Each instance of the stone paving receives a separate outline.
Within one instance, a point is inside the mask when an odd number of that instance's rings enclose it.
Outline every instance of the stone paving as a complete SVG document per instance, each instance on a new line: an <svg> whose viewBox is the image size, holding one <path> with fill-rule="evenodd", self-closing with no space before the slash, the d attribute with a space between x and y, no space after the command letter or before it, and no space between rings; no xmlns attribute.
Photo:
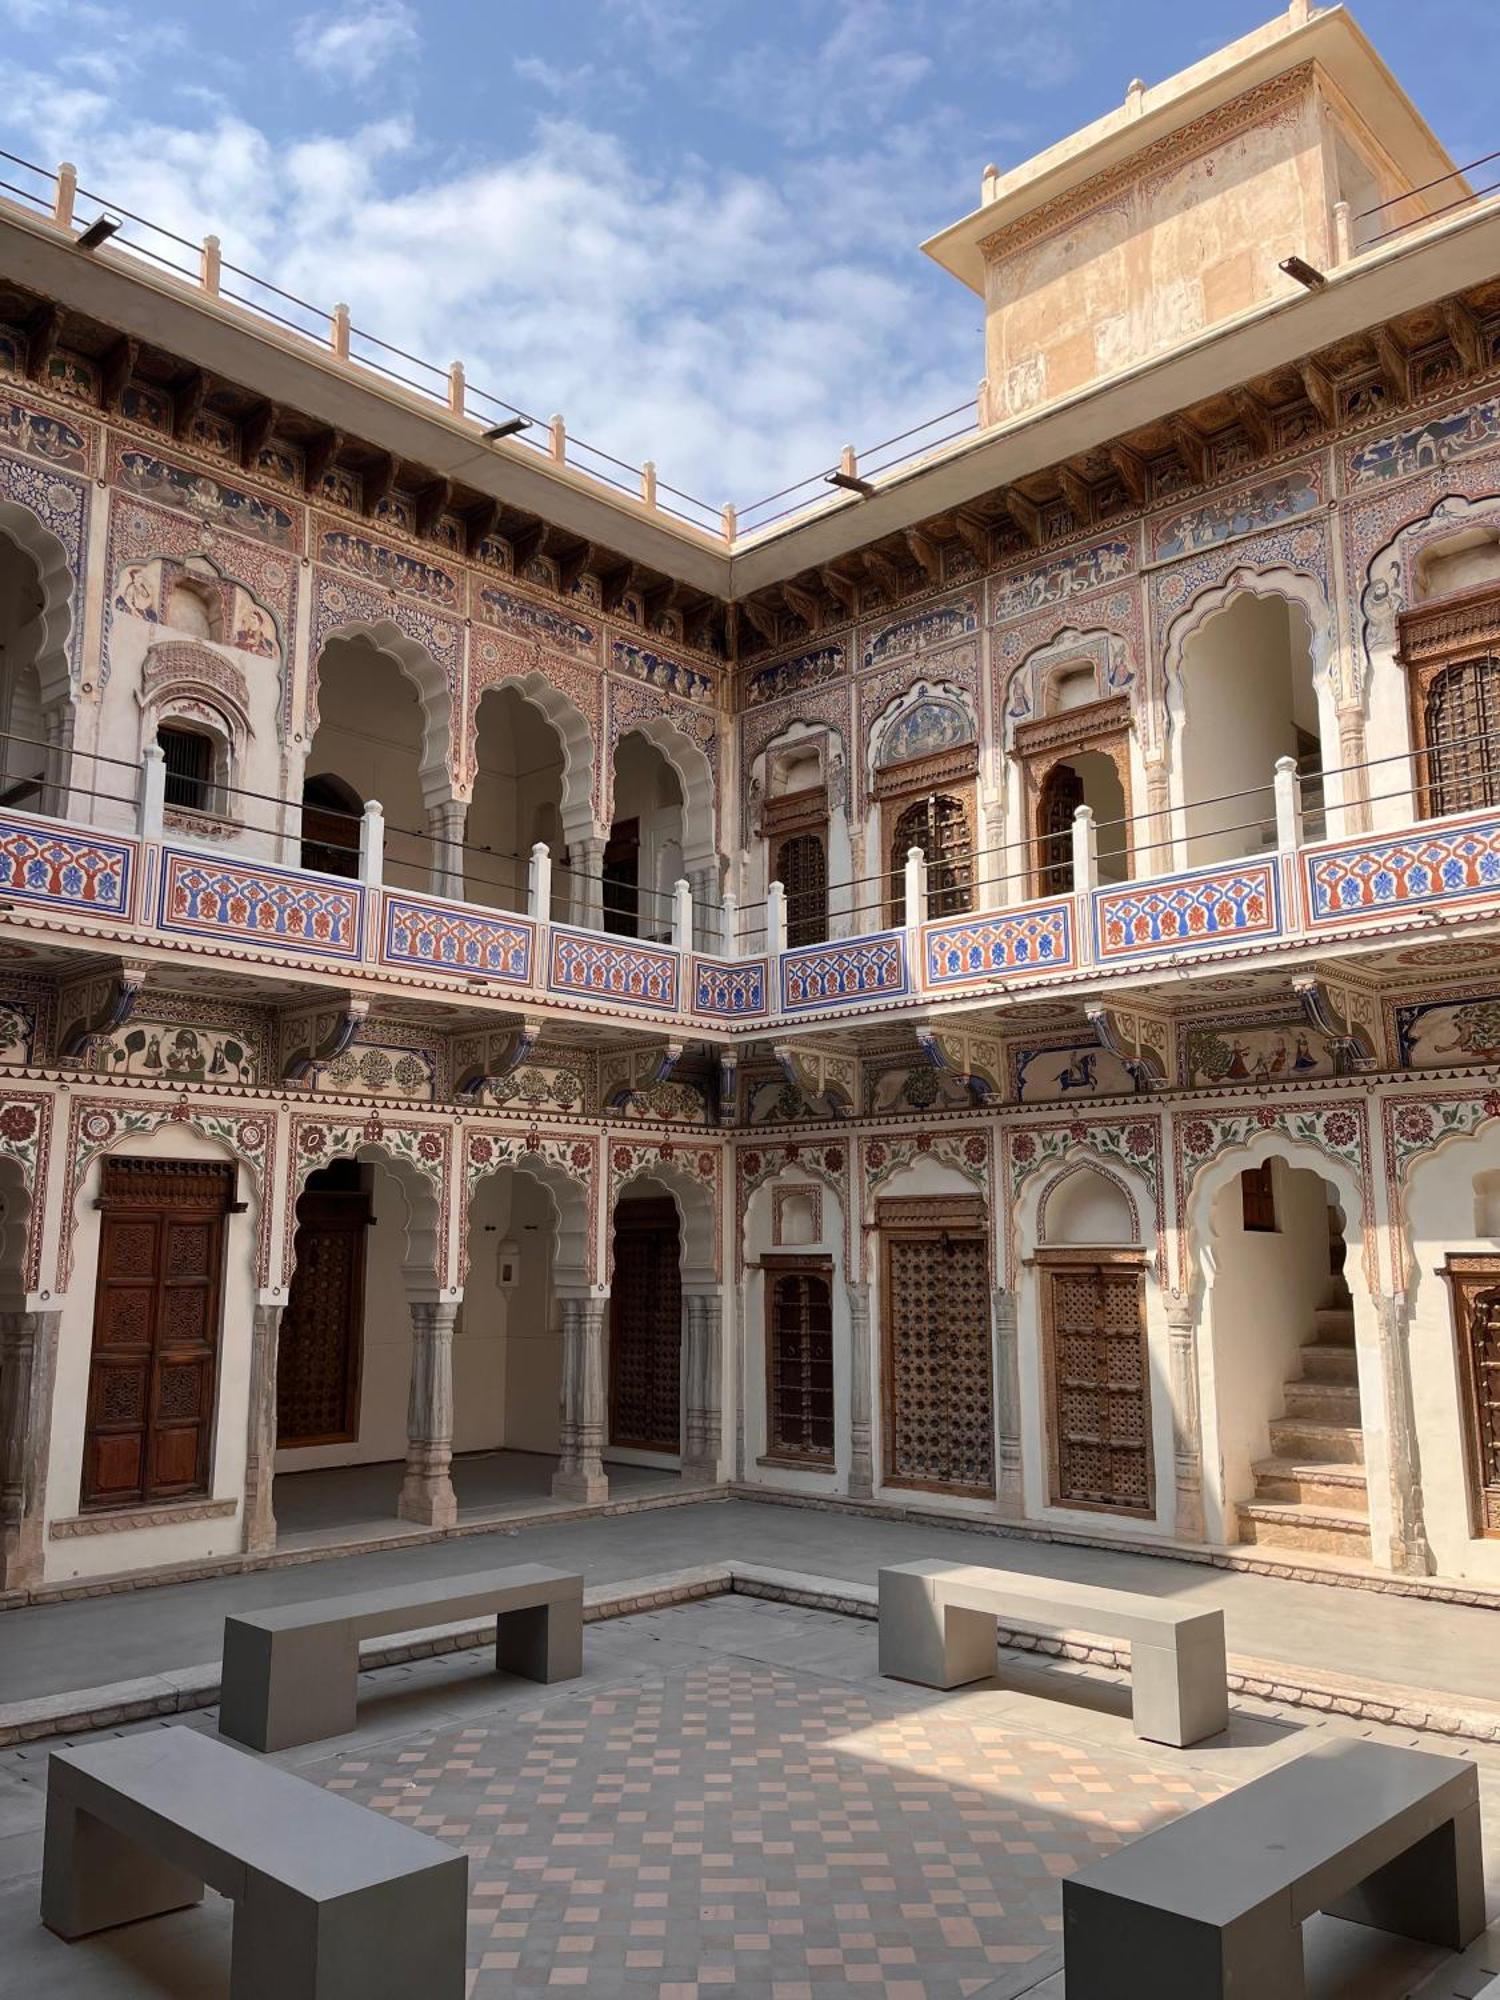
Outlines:
<svg viewBox="0 0 1500 2000"><path fill-rule="evenodd" d="M946 1695L881 1680L868 1622L752 1599L730 1597L588 1627L584 1678L549 1689L497 1675L479 1650L365 1674L358 1730L275 1760L467 1851L471 1857L470 2000L579 1991L595 2000L710 2000L717 1992L767 2000L1062 2000L1059 1882L1078 1864L1300 1752L1330 1729L1455 1754L1453 1743L1237 1700L1226 1734L1184 1753L1139 1743L1129 1729L1127 1690L1099 1675L1003 1654L996 1682ZM35 1920L46 1746L0 1753L0 2000L220 2000L227 1991L228 1906L219 1901L67 1948ZM1500 1965L1500 1923L1462 1959L1320 1917L1308 1926L1309 2000L1467 2000ZM1491 1910L1500 1914L1500 1750L1464 1746L1481 1771Z"/></svg>

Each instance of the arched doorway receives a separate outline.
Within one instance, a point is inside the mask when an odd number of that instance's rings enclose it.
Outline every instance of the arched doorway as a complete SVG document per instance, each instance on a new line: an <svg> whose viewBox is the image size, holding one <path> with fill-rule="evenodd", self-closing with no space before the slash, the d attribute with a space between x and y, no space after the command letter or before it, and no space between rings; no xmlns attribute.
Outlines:
<svg viewBox="0 0 1500 2000"><path fill-rule="evenodd" d="M568 900L562 811L565 777L564 745L555 727L515 686L508 684L487 689L478 704L475 740L476 772L467 822L463 872L465 900L497 908L524 910L527 902L528 865L532 845L544 840L554 860L553 915L565 915Z"/></svg>
<svg viewBox="0 0 1500 2000"><path fill-rule="evenodd" d="M45 723L37 655L42 636L43 590L37 564L10 536L0 532L0 806L46 810L45 792L49 773Z"/></svg>
<svg viewBox="0 0 1500 2000"><path fill-rule="evenodd" d="M1128 804L1116 763L1110 755L1098 750L1078 750L1051 765L1042 781L1036 806L1037 881L1040 894L1068 894L1074 889L1073 830L1077 808L1087 806L1094 815L1099 880L1104 883L1123 882L1129 874Z"/></svg>
<svg viewBox="0 0 1500 2000"><path fill-rule="evenodd" d="M392 886L421 890L429 887L433 871L433 844L429 836L426 795L443 763L417 685L395 655L363 633L330 637L317 663L317 725L305 766L321 789L311 802L314 813L347 813L351 799L380 801L384 815L385 848L384 879ZM347 848L347 826L341 818L336 831L330 817L314 843L328 853ZM346 865L331 872L350 873Z"/></svg>
<svg viewBox="0 0 1500 2000"><path fill-rule="evenodd" d="M639 730L621 737L615 754L612 822L603 860L603 928L610 933L662 941L671 938L673 885L684 873L684 791L680 776L660 747Z"/></svg>
<svg viewBox="0 0 1500 2000"><path fill-rule="evenodd" d="M678 1210L669 1192L637 1191L621 1198L615 1209L609 1328L609 1443L612 1449L675 1456L681 1451L681 1361L683 1306L681 1275L681 1237Z"/></svg>
<svg viewBox="0 0 1500 2000"><path fill-rule="evenodd" d="M1346 1278L1346 1219L1333 1186L1319 1174L1273 1155L1240 1169L1217 1190L1210 1214L1210 1243L1204 1261L1212 1328L1215 1397L1226 1506L1237 1507L1240 1540L1368 1558L1371 1544L1353 1299Z"/></svg>
<svg viewBox="0 0 1500 2000"><path fill-rule="evenodd" d="M302 800L300 866L311 871L357 879L360 871L360 851L364 803L354 788L339 776L319 771L305 780Z"/></svg>
<svg viewBox="0 0 1500 2000"><path fill-rule="evenodd" d="M1293 757L1303 781L1304 828L1309 839L1323 834L1323 766L1318 699L1314 683L1313 633L1306 607L1283 596L1241 590L1191 634L1181 648L1179 761L1185 865L1197 866L1271 850L1277 841L1273 781L1277 760Z"/></svg>

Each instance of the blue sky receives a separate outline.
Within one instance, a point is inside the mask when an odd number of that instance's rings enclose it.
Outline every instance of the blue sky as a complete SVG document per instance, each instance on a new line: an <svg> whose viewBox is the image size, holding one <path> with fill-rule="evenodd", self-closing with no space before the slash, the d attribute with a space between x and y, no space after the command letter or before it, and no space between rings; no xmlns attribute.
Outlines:
<svg viewBox="0 0 1500 2000"><path fill-rule="evenodd" d="M194 238L215 230L228 257L322 304L348 299L359 324L440 363L462 356L473 380L539 413L563 410L573 431L711 501L747 502L830 461L846 439L870 444L971 395L983 364L979 301L918 254L917 241L974 206L985 162L1007 167L1120 102L1133 75L1154 82L1270 17L1260 0L766 0L355 0L328 10L284 0L178 5L169 0L0 0L0 144L45 164L72 157L87 185ZM1500 145L1493 91L1500 41L1493 0L1365 0L1359 20L1460 163Z"/></svg>

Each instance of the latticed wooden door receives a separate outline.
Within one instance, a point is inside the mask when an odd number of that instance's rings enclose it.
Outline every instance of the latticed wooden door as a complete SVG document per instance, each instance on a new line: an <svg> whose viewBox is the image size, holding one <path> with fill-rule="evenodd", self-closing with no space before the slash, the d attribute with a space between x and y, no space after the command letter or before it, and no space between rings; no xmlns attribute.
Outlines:
<svg viewBox="0 0 1500 2000"><path fill-rule="evenodd" d="M299 1200L294 1272L280 1333L277 1374L278 1445L299 1446L349 1441L357 1437L359 1376L363 1339L365 1233L371 1219L368 1193L358 1185L345 1189L308 1189Z"/></svg>
<svg viewBox="0 0 1500 2000"><path fill-rule="evenodd" d="M1044 1314L1048 1356L1051 1481L1053 1503L1136 1513L1151 1513L1154 1493L1143 1276L1139 1262L1073 1261L1043 1268Z"/></svg>
<svg viewBox="0 0 1500 2000"><path fill-rule="evenodd" d="M682 1319L678 1218L674 1202L670 1198L621 1200L616 1209L610 1312L610 1437L617 1446L676 1453L681 1445L680 1371Z"/></svg>
<svg viewBox="0 0 1500 2000"><path fill-rule="evenodd" d="M768 1450L775 1457L832 1464L835 1452L832 1315L830 1282L825 1272L767 1269Z"/></svg>
<svg viewBox="0 0 1500 2000"><path fill-rule="evenodd" d="M1043 782L1038 803L1039 889L1042 894L1065 894L1073 890L1072 834L1075 811L1085 802L1083 779L1071 765L1060 762L1053 765Z"/></svg>
<svg viewBox="0 0 1500 2000"><path fill-rule="evenodd" d="M220 1321L225 1219L234 1199L234 1169L209 1162L126 1158L104 1160L101 1184L99 1253L81 1494L83 1506L116 1506L195 1495L207 1491Z"/></svg>
<svg viewBox="0 0 1500 2000"><path fill-rule="evenodd" d="M1444 1269L1452 1290L1468 1460L1472 1529L1477 1536L1500 1537L1500 1262L1491 1257L1453 1255Z"/></svg>
<svg viewBox="0 0 1500 2000"><path fill-rule="evenodd" d="M1436 673L1427 686L1423 707L1427 786L1427 812L1434 816L1500 805L1500 658L1484 657L1450 665Z"/></svg>
<svg viewBox="0 0 1500 2000"><path fill-rule="evenodd" d="M960 914L972 907L973 843L968 807L962 798L947 794L935 794L912 802L901 811L892 834L890 851L892 918L893 927L905 923L905 866L908 849L918 847L926 857L929 913L932 918Z"/></svg>
<svg viewBox="0 0 1500 2000"><path fill-rule="evenodd" d="M786 896L787 936L790 947L821 942L827 937L827 865L824 839L819 833L803 831L780 841L774 874L784 885Z"/></svg>
<svg viewBox="0 0 1500 2000"><path fill-rule="evenodd" d="M977 1495L993 1494L993 1423L991 1399L991 1323L988 1262L983 1226L969 1212L948 1222L918 1220L923 1203L880 1204L884 1306L885 1483ZM979 1210L981 1205L964 1203L965 1210Z"/></svg>

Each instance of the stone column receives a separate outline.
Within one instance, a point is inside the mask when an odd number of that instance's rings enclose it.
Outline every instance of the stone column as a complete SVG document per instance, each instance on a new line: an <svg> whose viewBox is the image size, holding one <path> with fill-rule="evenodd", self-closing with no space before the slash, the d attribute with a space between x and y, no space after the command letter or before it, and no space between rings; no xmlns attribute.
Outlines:
<svg viewBox="0 0 1500 2000"><path fill-rule="evenodd" d="M1351 768L1364 765L1366 755L1366 734L1363 714L1358 707L1340 709L1338 716L1339 743L1337 760L1341 770L1340 782L1343 807L1336 826L1328 813L1325 838L1345 838L1370 831L1371 826L1369 770Z"/></svg>
<svg viewBox="0 0 1500 2000"><path fill-rule="evenodd" d="M445 1301L411 1303L413 1347L408 1413L408 1440L405 1475L398 1505L399 1517L435 1528L448 1528L456 1524L457 1510L451 1479L453 1424L452 1344L459 1304Z"/></svg>
<svg viewBox="0 0 1500 2000"><path fill-rule="evenodd" d="M0 1589L22 1589L42 1581L45 1509L60 1310L0 1313Z"/></svg>
<svg viewBox="0 0 1500 2000"><path fill-rule="evenodd" d="M717 1292L699 1292L685 1295L686 1335L684 1353L685 1432L682 1474L686 1483L711 1484L718 1480L722 1435L722 1374L721 1357L722 1303Z"/></svg>
<svg viewBox="0 0 1500 2000"><path fill-rule="evenodd" d="M1196 1341L1197 1313L1188 1295L1173 1292L1167 1302L1176 1494L1174 1534L1178 1540L1201 1541L1204 1537L1201 1425L1199 1411Z"/></svg>
<svg viewBox="0 0 1500 2000"><path fill-rule="evenodd" d="M564 1296L560 1301L563 1339L562 1419L560 1429L560 1460L552 1482L553 1497L593 1504L607 1500L610 1486L602 1464L605 1411L603 1348L607 1297Z"/></svg>
<svg viewBox="0 0 1500 2000"><path fill-rule="evenodd" d="M277 1374L279 1339L284 1306L280 1304L258 1304L253 1311L244 1499L243 1546L245 1553L265 1553L276 1546L276 1525L273 1508L274 1457L277 1445Z"/></svg>
<svg viewBox="0 0 1500 2000"><path fill-rule="evenodd" d="M851 1368L850 1416L851 1450L847 1491L851 1498L871 1498L873 1493L872 1410L871 1390L870 1289L868 1283L850 1284L846 1288L850 1314L851 1342L850 1364Z"/></svg>
<svg viewBox="0 0 1500 2000"><path fill-rule="evenodd" d="M42 754L32 746L12 746L22 759L43 756L45 779L39 809L46 814L66 816L69 811L76 712L72 700L64 699L54 703L45 710L43 731L47 748ZM84 801L84 818L96 818L95 801Z"/></svg>
<svg viewBox="0 0 1500 2000"><path fill-rule="evenodd" d="M1375 1296L1379 1328L1380 1359L1387 1434L1388 1470L1391 1515L1390 1558L1392 1569L1403 1574L1431 1575L1435 1567L1425 1530L1425 1512L1410 1363L1408 1315L1404 1293Z"/></svg>
<svg viewBox="0 0 1500 2000"><path fill-rule="evenodd" d="M601 836L569 841L569 921L575 925L595 930L603 929L603 890L602 873L606 842Z"/></svg>
<svg viewBox="0 0 1500 2000"><path fill-rule="evenodd" d="M427 807L428 828L433 844L430 884L433 895L461 901L465 899L465 880L463 843L469 806L465 800L451 799Z"/></svg>
<svg viewBox="0 0 1500 2000"><path fill-rule="evenodd" d="M1165 755L1158 754L1147 759L1145 768L1147 827L1145 841L1151 844L1150 851L1143 854L1133 867L1136 877L1147 877L1170 872L1176 857L1166 844L1171 838L1170 787L1169 765Z"/></svg>
<svg viewBox="0 0 1500 2000"><path fill-rule="evenodd" d="M719 936L720 872L716 861L686 870L692 898L693 912L693 946L701 951L718 950Z"/></svg>
<svg viewBox="0 0 1500 2000"><path fill-rule="evenodd" d="M1022 1464L1021 1408L1016 1295L1011 1291L997 1289L992 1292L992 1307L998 1452L996 1488L997 1511L1002 1518L1019 1520L1025 1515Z"/></svg>

